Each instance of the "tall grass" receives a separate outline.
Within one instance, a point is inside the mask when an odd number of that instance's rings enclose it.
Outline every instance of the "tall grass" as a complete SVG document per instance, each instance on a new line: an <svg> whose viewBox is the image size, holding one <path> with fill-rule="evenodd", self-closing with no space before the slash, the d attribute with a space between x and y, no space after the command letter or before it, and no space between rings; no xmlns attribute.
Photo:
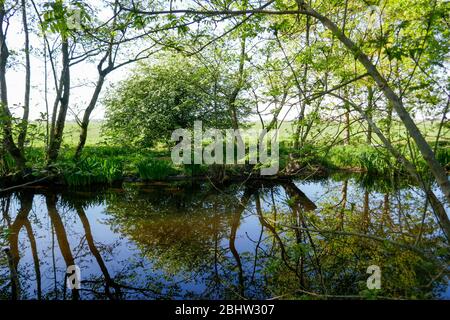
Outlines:
<svg viewBox="0 0 450 320"><path fill-rule="evenodd" d="M94 157L85 158L78 163L66 164L66 165L63 171L63 175L66 182L69 186L77 187L98 184L111 184L122 179L123 177L123 166L121 162L115 159L101 159Z"/></svg>
<svg viewBox="0 0 450 320"><path fill-rule="evenodd" d="M393 166L390 160L390 156L383 152L377 150L371 149L367 149L369 150L364 151L358 155L359 166L364 169L370 174L377 174L388 175L392 173L396 166Z"/></svg>
<svg viewBox="0 0 450 320"><path fill-rule="evenodd" d="M5 153L0 156L0 177L3 176L5 176L10 173L14 169L15 165L14 159L8 154Z"/></svg>
<svg viewBox="0 0 450 320"><path fill-rule="evenodd" d="M156 159L146 159L141 161L136 165L138 172L140 178L144 180L162 180L166 179L170 175L176 173L176 170L172 166L172 165L169 161Z"/></svg>
<svg viewBox="0 0 450 320"><path fill-rule="evenodd" d="M323 160L330 166L341 168L357 168L362 169L371 174L380 174L387 175L393 172L396 168L391 160L391 157L383 150L379 150L373 147L357 146L335 146L328 152L326 157Z"/></svg>
<svg viewBox="0 0 450 320"><path fill-rule="evenodd" d="M437 150L436 157L439 162L442 166L446 167L447 170L450 170L450 147L444 147Z"/></svg>

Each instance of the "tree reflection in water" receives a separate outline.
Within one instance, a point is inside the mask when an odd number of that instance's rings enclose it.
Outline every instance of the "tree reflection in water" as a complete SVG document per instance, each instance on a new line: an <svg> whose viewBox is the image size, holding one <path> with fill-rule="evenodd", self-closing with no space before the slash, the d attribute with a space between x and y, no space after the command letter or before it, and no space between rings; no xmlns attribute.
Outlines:
<svg viewBox="0 0 450 320"><path fill-rule="evenodd" d="M111 189L99 192L65 192L54 196L50 190L34 189L4 196L0 199L2 244L5 250L0 257L0 297L4 299L249 299L265 298L300 299L350 298L448 298L448 243L438 224L424 202L422 194L413 188L394 189L387 183L373 184L343 177L319 181L284 181L278 184L256 183L230 186L221 191L209 185L196 187L177 185L140 186L131 185L122 190ZM82 274L82 289L68 290L65 279L67 267L75 264L80 267ZM382 290L368 291L366 269L371 265L379 265L382 271Z"/></svg>

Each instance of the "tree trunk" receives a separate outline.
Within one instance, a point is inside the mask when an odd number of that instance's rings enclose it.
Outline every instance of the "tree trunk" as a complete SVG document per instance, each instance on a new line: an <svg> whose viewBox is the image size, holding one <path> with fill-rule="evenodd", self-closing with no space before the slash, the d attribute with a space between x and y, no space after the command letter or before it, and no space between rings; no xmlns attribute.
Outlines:
<svg viewBox="0 0 450 320"><path fill-rule="evenodd" d="M25 37L25 68L26 72L25 77L25 88L24 109L20 131L18 139L18 148L24 153L24 146L27 134L29 117L30 107L31 76L30 50L29 35L26 6L26 0L21 0L22 11L23 25Z"/></svg>
<svg viewBox="0 0 450 320"><path fill-rule="evenodd" d="M231 95L229 101L229 105L231 113L233 129L238 131L239 127L239 124L237 106L236 104L238 95L242 89L244 81L245 56L246 54L246 40L244 35L241 40L241 48L239 64L238 75L238 82Z"/></svg>
<svg viewBox="0 0 450 320"><path fill-rule="evenodd" d="M22 153L15 143L14 141L12 129L12 116L9 110L8 103L6 73L6 67L9 56L9 50L6 43L6 32L3 24L5 17L5 12L4 3L2 0L0 3L0 105L0 121L3 131L3 143L5 148L15 161L16 167L22 171L25 167L25 159Z"/></svg>
<svg viewBox="0 0 450 320"><path fill-rule="evenodd" d="M63 68L60 87L62 87L62 95L60 101L60 107L58 116L54 130L51 135L50 144L47 157L48 157L48 164L52 164L57 160L62 142L66 118L69 105L70 91L70 68L69 64L70 60L69 55L69 49L68 38L63 39L62 46L63 64Z"/></svg>
<svg viewBox="0 0 450 320"><path fill-rule="evenodd" d="M373 105L374 91L372 87L370 85L368 88L368 102L367 111L366 113L368 118L372 121L372 111L374 106ZM367 131L367 139L366 141L369 146L372 144L372 130L371 126L368 126Z"/></svg>
<svg viewBox="0 0 450 320"><path fill-rule="evenodd" d="M303 129L306 111L307 103L306 99L301 104L301 108L298 120L298 123L294 137L294 149L297 150L304 145L307 135L303 135ZM308 89L308 80L309 64L307 61L304 66L303 81L303 88L298 87L300 100L302 100L301 95L306 93ZM306 30L305 41L306 47L310 47L310 35L311 25L310 16L306 16ZM298 86L300 86L294 71L292 67L291 68L296 80Z"/></svg>
<svg viewBox="0 0 450 320"><path fill-rule="evenodd" d="M76 150L75 157L76 161L80 158L86 142L91 113L92 113L96 105L104 84L105 78L104 74L100 74L95 89L94 93L88 106L84 113L84 115L81 124L81 130L79 142Z"/></svg>

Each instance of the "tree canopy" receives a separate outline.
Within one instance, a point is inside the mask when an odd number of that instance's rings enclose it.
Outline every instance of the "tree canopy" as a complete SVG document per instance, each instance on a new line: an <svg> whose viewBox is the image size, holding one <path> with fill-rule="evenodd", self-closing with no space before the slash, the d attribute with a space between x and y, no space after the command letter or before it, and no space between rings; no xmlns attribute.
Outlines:
<svg viewBox="0 0 450 320"><path fill-rule="evenodd" d="M140 63L131 76L118 85L111 88L105 101L106 111L106 117L105 128L108 135L115 143L130 143L142 146L151 146L158 142L165 142L170 141L172 132L179 128L192 129L195 120L201 120L206 125L216 128L227 128L231 126L231 121L224 96L220 89L227 83L218 72L198 63L194 60L185 57L161 56L157 63L149 64Z"/></svg>

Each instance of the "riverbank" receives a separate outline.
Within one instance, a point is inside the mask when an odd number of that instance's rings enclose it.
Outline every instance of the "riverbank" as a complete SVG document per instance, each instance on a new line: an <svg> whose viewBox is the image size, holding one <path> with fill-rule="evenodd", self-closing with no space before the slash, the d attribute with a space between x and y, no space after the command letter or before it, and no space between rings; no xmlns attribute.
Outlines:
<svg viewBox="0 0 450 320"><path fill-rule="evenodd" d="M100 181L99 177L91 178L83 173L79 173L78 181L85 181L81 184L74 184L73 179L67 182L67 176L63 173L59 175L40 176L8 176L0 179L0 193L5 192L10 192L22 188L34 186L58 187L63 188L109 186L120 187L126 183L164 184L168 184L180 182L187 182L198 183L209 182L221 186L235 183L255 181L276 182L287 180L306 178L327 178L331 172L337 172L346 173L357 172L357 170L329 170L323 167L316 166L307 168L296 174L279 174L271 176L262 176L254 172L244 172L244 169L240 174L236 174L237 170L233 167L233 173L226 171L224 175L219 178L218 176L211 176L207 173L203 173L192 175L180 174L151 179L145 179L137 175L130 175L121 177L109 182Z"/></svg>
<svg viewBox="0 0 450 320"><path fill-rule="evenodd" d="M28 167L27 172L15 172L13 163L5 156L0 169L0 190L18 186L36 184L46 184L79 188L88 186L103 185L119 185L125 182L190 181L212 181L219 184L255 179L271 180L313 177L325 177L334 172L351 173L366 173L370 175L389 177L402 174L403 170L400 164L385 151L375 147L362 145L336 146L327 149L318 147L305 146L299 151L295 151L283 142L280 146L279 173L274 176L260 176L258 168L248 165L174 165L170 157L170 153L166 148L142 149L108 146L86 147L82 158L78 161L74 160L72 151L67 151L61 154L59 161L50 167L45 166L45 153L43 148L30 148L27 153ZM441 164L449 169L450 157L450 149L446 147L438 148L437 157ZM415 159L419 171L426 172L426 164L420 159Z"/></svg>

